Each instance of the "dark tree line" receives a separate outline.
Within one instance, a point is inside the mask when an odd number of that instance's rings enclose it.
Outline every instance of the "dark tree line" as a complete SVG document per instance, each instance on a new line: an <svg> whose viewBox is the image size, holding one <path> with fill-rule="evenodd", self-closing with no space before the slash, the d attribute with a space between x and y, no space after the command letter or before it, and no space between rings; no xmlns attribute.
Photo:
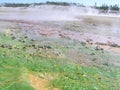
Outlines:
<svg viewBox="0 0 120 90"><path fill-rule="evenodd" d="M33 6L38 5L58 5L65 6L76 5L81 7L85 7L85 5L76 3L60 2L52 2L48 1L44 3L25 3L27 4L23 3L4 3L4 6L2 3L1 6L10 7L27 7L31 5L35 5ZM94 8L101 10L108 11L108 10L115 11L119 11L119 6L117 4L113 5L110 5L110 6L106 4L100 5L102 6L97 6L96 2Z"/></svg>
<svg viewBox="0 0 120 90"><path fill-rule="evenodd" d="M51 5L58 5L65 6L69 6L70 4L71 3L63 2L48 2L50 1L46 2L46 4Z"/></svg>
<svg viewBox="0 0 120 90"><path fill-rule="evenodd" d="M115 5L112 6L111 4L110 9L112 10L119 11L119 7L117 4Z"/></svg>
<svg viewBox="0 0 120 90"><path fill-rule="evenodd" d="M4 6L7 7L28 7L30 4L16 3L4 3Z"/></svg>
<svg viewBox="0 0 120 90"><path fill-rule="evenodd" d="M33 6L38 5L55 5L66 6L75 5L83 7L85 7L85 5L76 3L72 3L64 2L57 2L53 1L55 2L50 1L52 2L48 1L44 3L26 3L28 4L20 3L7 3L1 4L1 6L10 7L27 7L31 5L35 5Z"/></svg>
<svg viewBox="0 0 120 90"><path fill-rule="evenodd" d="M102 10L108 10L115 11L119 11L119 5L115 4L116 5L111 5L109 6L105 4L101 5L103 6L95 6L95 8Z"/></svg>
<svg viewBox="0 0 120 90"><path fill-rule="evenodd" d="M6 7L27 7L31 5L46 5L44 4L49 5L56 5L67 6L71 5L71 3L70 3L64 2L51 2L47 1L46 3L30 3L32 4L26 3L28 4L20 3L4 3L5 8ZM72 3L75 5L76 5L76 3ZM3 5L3 4L1 5L2 7Z"/></svg>

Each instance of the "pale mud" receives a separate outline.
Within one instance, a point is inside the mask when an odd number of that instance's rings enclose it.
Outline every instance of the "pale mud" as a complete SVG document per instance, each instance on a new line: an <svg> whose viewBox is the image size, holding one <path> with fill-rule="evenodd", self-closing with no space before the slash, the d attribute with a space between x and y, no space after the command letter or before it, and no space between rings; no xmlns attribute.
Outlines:
<svg viewBox="0 0 120 90"><path fill-rule="evenodd" d="M32 34L39 37L40 36L44 36L52 38L61 38L73 40L81 42L85 42L89 41L89 45L93 46L97 46L98 45L106 50L117 52L120 52L120 41L119 36L115 37L117 36L110 36L111 34L108 36L99 34L100 31L99 30L97 34L85 32L76 31L72 30L73 31L64 29L63 28L55 27L48 26L48 27L41 24L42 23L37 23L37 25L33 23L28 24L24 22L25 23L21 23L18 25L20 25L22 30L25 30L25 32L31 32L32 30ZM113 47L109 44L115 44L118 46Z"/></svg>

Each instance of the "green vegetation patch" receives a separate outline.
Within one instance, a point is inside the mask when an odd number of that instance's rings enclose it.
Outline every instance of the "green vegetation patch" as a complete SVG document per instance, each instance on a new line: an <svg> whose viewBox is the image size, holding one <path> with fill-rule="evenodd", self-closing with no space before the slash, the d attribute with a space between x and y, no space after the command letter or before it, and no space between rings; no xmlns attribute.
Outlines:
<svg viewBox="0 0 120 90"><path fill-rule="evenodd" d="M28 50L32 48L32 49L36 49L36 47L34 45L29 47L24 50L23 48L25 45L25 43L21 42L20 42L17 40L12 40L10 36L5 36L2 34L0 34L1 39L0 40L1 45L0 48L0 89L3 90L35 90L31 85L28 76L31 73L29 72L42 73L54 73L59 75L51 81L50 86L58 88L62 90L119 90L120 86L120 73L119 71L120 69L116 67L110 67L106 66L102 67L84 66L80 66L79 64L75 64L69 61L69 59L63 58L51 58L40 56L38 52L36 52L33 54L28 53ZM13 49L6 47L2 47L3 44L12 44L14 47L14 45L17 47L11 48ZM63 51L67 51L64 48L60 47L61 48L56 47L56 48L61 49L63 49ZM73 49L77 49L79 50L77 46Z"/></svg>

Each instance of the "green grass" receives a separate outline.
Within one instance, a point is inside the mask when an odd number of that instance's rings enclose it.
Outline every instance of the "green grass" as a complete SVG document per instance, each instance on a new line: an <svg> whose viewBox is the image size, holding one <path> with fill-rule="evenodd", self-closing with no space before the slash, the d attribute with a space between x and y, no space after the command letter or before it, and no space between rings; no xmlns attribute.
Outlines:
<svg viewBox="0 0 120 90"><path fill-rule="evenodd" d="M22 68L17 68L17 67L6 64L1 64L0 69L0 90L35 90L32 86L31 87L27 76L28 72L24 70L26 69Z"/></svg>
<svg viewBox="0 0 120 90"><path fill-rule="evenodd" d="M55 80L53 84L54 86L58 86L59 87L63 89L61 90L119 90L119 88L118 88L120 84L118 82L116 76L118 74L113 72L115 71L113 71L110 73L104 70L101 70L97 68L93 67L77 67L79 68L68 73L65 73ZM114 73L114 75L112 74ZM118 78L119 80L119 77Z"/></svg>
<svg viewBox="0 0 120 90"><path fill-rule="evenodd" d="M71 62L69 62L69 60L65 58L50 58L39 56L39 54L38 54L31 56L27 51L33 47L30 47L25 50L22 49L22 48L25 44L16 40L12 40L10 36L6 37L1 33L0 36L0 43L4 44L5 43L15 45L20 48L19 49L13 48L14 49L4 48L0 47L0 90L35 90L31 85L28 76L30 72L41 73L51 73L58 74L58 76L51 81L50 87L54 87L58 88L62 90L119 90L120 86L120 71L119 67L113 67L105 66L101 67L85 66L80 66L79 64L75 64ZM80 45L76 45L74 49L79 49L84 52L85 48L80 49L78 46ZM66 51L67 49L60 47L61 48L57 47L55 48L60 49L63 51ZM95 52L95 51L93 49L89 49L90 52L92 51ZM99 54L101 52L96 52L97 53ZM71 48L73 48L72 45ZM102 53L101 56L103 56ZM88 51L85 52L87 52L89 53Z"/></svg>

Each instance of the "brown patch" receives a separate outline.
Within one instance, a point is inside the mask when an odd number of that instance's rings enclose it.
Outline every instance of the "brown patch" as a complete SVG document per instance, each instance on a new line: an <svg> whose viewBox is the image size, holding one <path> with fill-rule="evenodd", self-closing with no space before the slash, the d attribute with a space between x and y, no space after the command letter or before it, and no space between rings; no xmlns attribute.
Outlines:
<svg viewBox="0 0 120 90"><path fill-rule="evenodd" d="M38 90L59 90L58 88L52 88L52 89L49 87L49 83L51 79L51 78L46 77L42 78L44 77L40 78L32 74L31 75L30 73L29 78L31 82L32 86Z"/></svg>
<svg viewBox="0 0 120 90"><path fill-rule="evenodd" d="M97 58L93 56L83 52L79 52L73 49L71 49L72 50L68 50L66 53L66 56L70 58L69 59L73 62L77 64L79 64L83 66L101 66L102 65L102 61L101 58Z"/></svg>
<svg viewBox="0 0 120 90"><path fill-rule="evenodd" d="M120 53L120 48L116 47L112 47L107 45L101 45L101 48L105 49L105 50L114 52L119 53Z"/></svg>
<svg viewBox="0 0 120 90"><path fill-rule="evenodd" d="M29 76L32 86L38 90L49 90L49 88L47 86L49 82L50 81L40 78L39 78L31 74Z"/></svg>
<svg viewBox="0 0 120 90"><path fill-rule="evenodd" d="M116 53L120 53L120 48L118 47L114 47L107 45L99 45L99 47L104 49L106 51L115 52ZM88 44L86 45L91 46L97 47L96 46L98 45L94 43L92 45Z"/></svg>

